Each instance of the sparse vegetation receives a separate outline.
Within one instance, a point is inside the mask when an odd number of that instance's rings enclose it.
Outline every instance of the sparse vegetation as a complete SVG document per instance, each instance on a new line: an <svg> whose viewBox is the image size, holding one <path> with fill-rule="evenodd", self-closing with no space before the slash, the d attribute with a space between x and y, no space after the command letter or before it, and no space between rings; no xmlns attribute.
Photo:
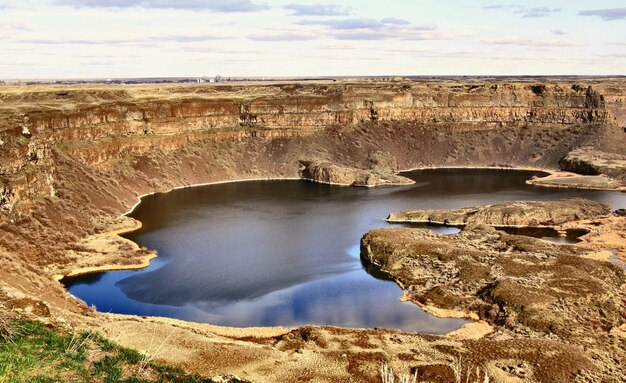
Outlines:
<svg viewBox="0 0 626 383"><path fill-rule="evenodd" d="M397 377L397 383L417 383L417 375L418 371L416 369L413 375L406 373L396 376L393 370L390 366L385 363L381 367L380 371L382 383L395 383Z"/></svg>
<svg viewBox="0 0 626 383"><path fill-rule="evenodd" d="M490 381L489 375L478 366L473 368L469 365L466 369L463 365L462 357L458 356L454 358L449 366L454 374L454 383L489 383ZM407 373L396 375L391 367L385 362L380 369L381 383L416 383L421 382L418 378L418 368L412 369L413 374Z"/></svg>
<svg viewBox="0 0 626 383"><path fill-rule="evenodd" d="M71 333L36 321L9 319L6 312L0 311L0 383L53 382L70 382L136 383L159 382L204 383L214 382L213 380L191 375L178 369L158 364L136 351L121 347L93 332ZM238 382L232 378L229 382ZM17 327L21 330L16 332Z"/></svg>
<svg viewBox="0 0 626 383"><path fill-rule="evenodd" d="M12 324L12 316L9 311L0 308L0 342L10 342L12 339L16 331L15 327Z"/></svg>

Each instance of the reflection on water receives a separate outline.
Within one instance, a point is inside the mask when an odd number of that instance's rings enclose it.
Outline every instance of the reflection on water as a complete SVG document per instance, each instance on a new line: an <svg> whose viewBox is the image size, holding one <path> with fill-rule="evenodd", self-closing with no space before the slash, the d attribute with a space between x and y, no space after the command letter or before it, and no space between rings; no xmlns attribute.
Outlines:
<svg viewBox="0 0 626 383"><path fill-rule="evenodd" d="M418 181L416 185L388 188L348 188L322 185L304 181L261 181L213 185L186 189L146 197L131 215L144 223L142 229L127 236L141 245L158 250L159 256L146 270L111 272L68 280L69 291L102 311L163 316L230 326L251 326L325 324L352 327L387 327L434 333L443 333L460 327L465 321L432 317L413 304L400 302L401 290L374 266L361 264L359 244L361 236L372 228L388 226L384 219L390 212L417 208L449 209L514 200L542 200L572 197L586 197L623 207L626 195L621 193L540 188L525 184L525 180L538 173L501 170L469 170L448 169L412 172L407 175ZM450 227L420 225L441 234L452 234L460 229Z"/></svg>

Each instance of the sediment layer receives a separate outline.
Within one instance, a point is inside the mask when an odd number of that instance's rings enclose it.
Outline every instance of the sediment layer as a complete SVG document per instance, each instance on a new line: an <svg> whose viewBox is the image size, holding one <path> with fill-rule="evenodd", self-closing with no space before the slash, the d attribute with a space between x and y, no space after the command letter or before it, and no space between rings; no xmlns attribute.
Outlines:
<svg viewBox="0 0 626 383"><path fill-rule="evenodd" d="M401 134L396 138L386 137L385 141L412 140L427 152L442 141L447 141L436 152L447 155L432 160L434 164L457 160L504 162L507 152L522 149L522 154L512 158L510 165L520 161L554 166L554 158L543 159L540 153L525 154L524 141L547 141L548 146L560 146L558 141L565 135L576 142L563 143L570 147L587 134L598 137L594 125L619 125L617 117L622 115L619 92L610 86L614 81L607 80L596 85L572 83L528 84L513 82L470 82L466 84L451 82L336 82L301 84L191 86L147 86L3 87L0 96L0 140L5 155L0 156L0 173L4 178L2 185L2 203L5 207L36 196L54 194L57 156L64 155L85 166L110 169L111 163L129 156L148 156L156 151L165 155L197 143L204 147L207 141L239 143L253 141L293 140L365 124L374 124L378 134ZM462 136L489 136L491 131L497 135L483 145L474 147L475 154L465 153ZM397 156L401 168L419 164L420 155ZM355 139L354 145L367 151L367 143ZM611 93L610 99L600 91ZM513 126L514 137L508 137ZM334 132L340 135L352 132Z"/></svg>

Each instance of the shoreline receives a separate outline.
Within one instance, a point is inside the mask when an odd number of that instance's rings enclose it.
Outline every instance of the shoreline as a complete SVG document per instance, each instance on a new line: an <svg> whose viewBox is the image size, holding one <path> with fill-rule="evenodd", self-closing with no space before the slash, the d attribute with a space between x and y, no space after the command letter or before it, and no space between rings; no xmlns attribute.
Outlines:
<svg viewBox="0 0 626 383"><path fill-rule="evenodd" d="M526 180L526 184L542 187L549 188L572 189L591 190L609 191L626 192L626 186L610 187L598 187L581 185L549 184L544 184L537 181L562 177L586 177L586 176L575 173L560 170L545 168L521 166L522 167L496 166L427 166L400 170L396 173L401 173L414 171L425 170L450 169L487 169L500 170L523 171L533 171L546 173L547 175L539 178Z"/></svg>
<svg viewBox="0 0 626 383"><path fill-rule="evenodd" d="M140 259L140 263L128 265L110 263L98 266L89 266L72 269L65 273L59 274L52 274L53 278L59 282L65 278L70 278L112 271L139 270L143 269L149 266L151 262L159 256L154 250ZM134 226L114 229L97 234L96 236L103 238L112 237L121 239L135 248L133 250L140 249L140 246L135 242L121 236L128 233L141 229L143 225L141 221L124 216L119 216L132 219Z"/></svg>
<svg viewBox="0 0 626 383"><path fill-rule="evenodd" d="M337 186L344 187L367 188L391 187L409 186L413 185L417 182L407 183L388 183L372 185L362 185L346 184L329 182L319 181L314 179L308 178L299 178L302 180L308 181L324 185ZM400 173L394 173L397 175Z"/></svg>
<svg viewBox="0 0 626 383"><path fill-rule="evenodd" d="M166 191L155 191L147 193L137 196L137 202L133 205L125 212L120 215L122 216L127 216L132 213L141 202L142 198L160 193L165 194L177 190L206 186L232 183L243 182L266 181L275 181L298 180L303 180L299 177L258 177L256 178L248 178L228 180L207 182L203 183L178 186L171 188Z"/></svg>
<svg viewBox="0 0 626 383"><path fill-rule="evenodd" d="M328 185L354 187L352 186L320 182L302 177L257 177L253 178L246 178L207 182L203 183L177 186L164 191L154 191L137 196L137 202L118 217L128 217L141 203L143 198L152 195L161 193L165 194L177 190L198 187L234 183L238 182L303 180ZM476 335L476 331L470 329L479 326L485 328L484 324L479 319L477 313L441 309L433 306L425 305L407 298L430 315L440 318L467 319L471 321L458 328L440 336L446 337L469 333ZM62 279L106 272L130 270L140 270L146 268L158 256L155 252L143 257L141 264L136 265L106 264L101 266L72 269L64 275L52 275L59 283ZM539 171L551 175L558 174L555 170L541 168L525 167L481 166L430 166L398 170L396 174L414 171L425 170L450 169L486 169L520 171ZM121 235L138 230L143 226L140 220L132 219L137 223L133 227L113 230L100 234L108 236L117 236L123 239ZM410 186L403 184L399 185L385 184L366 187L395 186L393 187ZM488 336L492 331L479 331L481 337ZM192 325L203 325L203 323L188 321L181 321ZM404 292L406 294L404 287L394 281ZM229 327L204 324L210 326L227 328ZM128 240L138 248L138 244L133 241ZM565 187L563 188L578 189L578 187ZM622 189L613 189L610 191L622 191ZM141 317L136 314L129 317ZM174 318L162 318L165 319L178 320ZM400 298L405 300L405 294ZM393 224L394 221L385 220ZM487 326L493 330L492 326Z"/></svg>

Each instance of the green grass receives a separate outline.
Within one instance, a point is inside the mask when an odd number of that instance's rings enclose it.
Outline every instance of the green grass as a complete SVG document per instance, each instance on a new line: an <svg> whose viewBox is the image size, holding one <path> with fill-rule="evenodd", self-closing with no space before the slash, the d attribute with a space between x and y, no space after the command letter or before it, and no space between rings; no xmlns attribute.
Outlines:
<svg viewBox="0 0 626 383"><path fill-rule="evenodd" d="M12 323L18 331L9 342L0 340L0 383L62 383L66 382L141 383L154 382L209 383L213 381L196 376L187 374L179 369L151 362L143 355L136 351L124 348L94 333L73 334L63 330L47 327L36 321L20 320Z"/></svg>

